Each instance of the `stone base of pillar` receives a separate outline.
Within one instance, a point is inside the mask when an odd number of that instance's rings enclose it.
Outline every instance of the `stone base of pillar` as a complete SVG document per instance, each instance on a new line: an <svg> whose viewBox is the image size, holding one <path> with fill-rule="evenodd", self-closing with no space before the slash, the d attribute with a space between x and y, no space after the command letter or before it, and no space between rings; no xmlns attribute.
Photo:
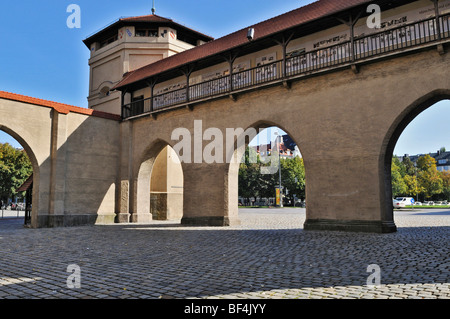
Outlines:
<svg viewBox="0 0 450 319"><path fill-rule="evenodd" d="M339 231L354 232L377 233L392 233L397 231L397 227L393 221L371 221L349 220L338 220L316 219L307 219L304 224L304 230L331 231Z"/></svg>
<svg viewBox="0 0 450 319"><path fill-rule="evenodd" d="M132 214L130 217L130 222L133 223L142 223L140 224L146 223L150 223L153 219L151 214L150 213L147 213L143 214Z"/></svg>
<svg viewBox="0 0 450 319"><path fill-rule="evenodd" d="M116 214L109 214L105 215L103 214L101 215L97 215L97 217L95 223L96 224L115 224Z"/></svg>
<svg viewBox="0 0 450 319"><path fill-rule="evenodd" d="M113 223L115 215L107 215L85 214L68 214L64 215L41 215L37 217L37 223L36 228L43 228L64 227L83 226L94 225L98 223Z"/></svg>
<svg viewBox="0 0 450 319"><path fill-rule="evenodd" d="M120 213L116 215L115 219L115 223L129 223L130 219L130 214L128 213Z"/></svg>
<svg viewBox="0 0 450 319"><path fill-rule="evenodd" d="M203 226L220 226L218 227L227 226L234 226L242 224L238 218L233 218L217 216L210 216L208 217L184 217L180 220L182 225Z"/></svg>

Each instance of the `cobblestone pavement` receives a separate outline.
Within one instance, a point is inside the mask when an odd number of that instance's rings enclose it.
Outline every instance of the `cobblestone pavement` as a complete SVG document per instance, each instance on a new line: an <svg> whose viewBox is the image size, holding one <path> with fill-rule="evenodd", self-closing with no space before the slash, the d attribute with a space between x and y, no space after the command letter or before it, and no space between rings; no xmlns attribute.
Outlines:
<svg viewBox="0 0 450 319"><path fill-rule="evenodd" d="M355 299L391 298L450 299L450 260L449 253L450 225L450 210L395 211L398 232L391 234L376 234L304 231L302 227L305 217L304 209L285 208L281 209L240 209L241 226L221 228L184 227L174 222L153 222L149 225L123 224L47 229L27 229L22 226L22 220L10 219L0 220L0 299L79 299L137 299L235 298L251 299L272 298L279 299L334 298ZM379 265L380 285L368 286L368 278L376 273L368 272L368 265ZM68 267L71 263L80 267L80 287L69 288L67 283L77 283Z"/></svg>

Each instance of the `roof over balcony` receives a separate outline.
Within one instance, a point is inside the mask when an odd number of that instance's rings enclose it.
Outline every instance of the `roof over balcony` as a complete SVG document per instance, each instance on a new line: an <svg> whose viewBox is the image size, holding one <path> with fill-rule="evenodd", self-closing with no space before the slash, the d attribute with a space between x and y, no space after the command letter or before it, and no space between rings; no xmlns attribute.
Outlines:
<svg viewBox="0 0 450 319"><path fill-rule="evenodd" d="M194 63L197 69L224 62L224 56L233 52L242 55L260 50L276 44L275 39L280 39L288 33L294 34L293 38L297 38L342 24L339 19L348 20L350 15L354 17L358 15L361 17L368 16L367 5L371 3L376 3L380 5L383 11L412 2L417 0L380 0L376 1L364 0L320 0L238 31L202 45L180 53L125 74L123 78L113 89L122 90L126 87L132 90L146 87L145 80L158 75L158 82L180 75L180 69ZM255 31L253 41L247 41L247 30L252 27Z"/></svg>

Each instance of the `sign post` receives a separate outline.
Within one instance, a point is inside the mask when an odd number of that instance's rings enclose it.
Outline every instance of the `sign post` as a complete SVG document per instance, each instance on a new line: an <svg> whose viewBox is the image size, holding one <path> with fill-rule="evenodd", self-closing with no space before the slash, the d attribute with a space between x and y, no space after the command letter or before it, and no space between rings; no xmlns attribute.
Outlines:
<svg viewBox="0 0 450 319"><path fill-rule="evenodd" d="M280 201L281 191L279 187L276 187L276 206L279 207L280 207Z"/></svg>

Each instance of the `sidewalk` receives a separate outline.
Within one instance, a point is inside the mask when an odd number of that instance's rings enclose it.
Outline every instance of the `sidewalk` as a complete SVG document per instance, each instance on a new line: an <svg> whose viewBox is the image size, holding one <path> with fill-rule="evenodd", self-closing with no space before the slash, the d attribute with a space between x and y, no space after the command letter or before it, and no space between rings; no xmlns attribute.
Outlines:
<svg viewBox="0 0 450 319"><path fill-rule="evenodd" d="M305 217L305 209L240 209L241 226L222 228L183 227L175 222L153 222L149 225L123 224L67 228L39 229L24 229L22 219L0 219L0 299L76 299L147 299L196 298L207 299L222 298L263 299L267 298L282 299L333 298L354 299L393 298L450 299L450 214L444 212L429 214L420 211L395 213L398 232L391 234L374 234L331 232L306 232L302 228ZM379 265L380 284L373 287L367 286L369 275L368 266ZM80 271L79 288L68 288L68 282L72 282L74 271L68 271L68 265L77 265Z"/></svg>

